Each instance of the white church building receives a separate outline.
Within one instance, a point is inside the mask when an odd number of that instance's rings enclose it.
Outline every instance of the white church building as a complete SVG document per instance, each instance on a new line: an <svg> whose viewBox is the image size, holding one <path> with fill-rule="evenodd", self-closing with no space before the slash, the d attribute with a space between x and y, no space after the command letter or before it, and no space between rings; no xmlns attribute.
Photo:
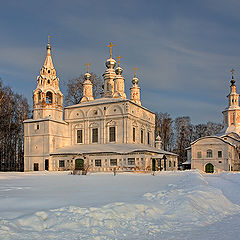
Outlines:
<svg viewBox="0 0 240 240"><path fill-rule="evenodd" d="M223 111L224 121L224 128L221 133L216 136L209 136L203 137L198 139L192 143L188 153L189 158L191 158L191 169L199 169L205 172L210 173L218 173L224 171L240 171L240 118L239 95L236 91L236 87L234 78L233 73L234 70L232 70L232 77L231 81L230 92L228 96L228 107Z"/></svg>
<svg viewBox="0 0 240 240"><path fill-rule="evenodd" d="M24 120L24 171L38 171L47 170L51 171L66 170L111 171L137 171L176 170L178 165L176 154L161 150L161 138L155 139L155 114L141 105L139 81L135 74L132 80L132 86L130 89L130 100L126 98L125 87L125 80L122 74L123 70L120 66L120 61L116 68L116 62L112 57L112 44L110 44L110 57L106 62L106 70L103 75L104 81L103 93L101 98L94 99L90 74L88 70L85 75L85 80L83 88L83 96L80 103L75 105L67 106L63 112L63 95L59 88L59 79L56 74L51 55L51 47L48 42L47 49L47 57L41 69L40 74L37 78L37 87L33 93L33 119Z"/></svg>

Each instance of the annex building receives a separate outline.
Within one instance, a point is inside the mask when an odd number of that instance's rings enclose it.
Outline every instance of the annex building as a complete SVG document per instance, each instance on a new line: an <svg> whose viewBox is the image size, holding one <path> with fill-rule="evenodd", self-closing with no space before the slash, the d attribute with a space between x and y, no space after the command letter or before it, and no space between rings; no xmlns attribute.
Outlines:
<svg viewBox="0 0 240 240"><path fill-rule="evenodd" d="M191 169L199 169L208 173L218 173L222 171L240 171L240 118L239 95L236 91L236 87L234 78L233 73L234 70L232 70L232 77L231 81L230 92L228 96L228 107L223 111L224 121L224 128L221 133L216 136L208 136L198 139L191 144L189 155L191 158Z"/></svg>
<svg viewBox="0 0 240 240"><path fill-rule="evenodd" d="M79 104L66 107L63 112L63 95L59 88L59 79L56 74L51 55L51 47L48 42L46 59L37 78L37 87L33 93L33 119L24 120L24 167L25 171L51 170L49 171L68 170L111 171L141 171L164 170L176 170L178 165L177 160L177 155L161 150L161 141L160 137L155 138L155 114L141 105L139 81L135 74L132 80L132 86L130 89L130 99L127 99L125 91L125 80L122 74L123 70L120 66L120 59L117 68L116 63L112 56L112 43L109 45L110 49L110 56L106 62L106 69L103 75L104 83L102 97L97 99L93 97L93 90L89 69L85 74L85 80L83 86L83 96Z"/></svg>

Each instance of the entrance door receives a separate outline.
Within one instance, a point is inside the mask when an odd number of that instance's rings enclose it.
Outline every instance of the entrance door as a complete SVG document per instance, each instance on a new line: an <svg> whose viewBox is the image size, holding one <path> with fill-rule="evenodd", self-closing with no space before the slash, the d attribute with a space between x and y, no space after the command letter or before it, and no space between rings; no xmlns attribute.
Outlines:
<svg viewBox="0 0 240 240"><path fill-rule="evenodd" d="M39 164L38 163L34 163L34 171L39 171Z"/></svg>
<svg viewBox="0 0 240 240"><path fill-rule="evenodd" d="M45 159L45 170L48 171L49 169L49 160L47 159Z"/></svg>
<svg viewBox="0 0 240 240"><path fill-rule="evenodd" d="M84 160L82 159L76 159L75 162L75 170L84 170Z"/></svg>
<svg viewBox="0 0 240 240"><path fill-rule="evenodd" d="M209 164L206 164L205 168L205 172L208 173L213 173L214 171L214 167L211 163L207 163Z"/></svg>
<svg viewBox="0 0 240 240"><path fill-rule="evenodd" d="M156 171L156 160L154 159L152 159L152 171Z"/></svg>

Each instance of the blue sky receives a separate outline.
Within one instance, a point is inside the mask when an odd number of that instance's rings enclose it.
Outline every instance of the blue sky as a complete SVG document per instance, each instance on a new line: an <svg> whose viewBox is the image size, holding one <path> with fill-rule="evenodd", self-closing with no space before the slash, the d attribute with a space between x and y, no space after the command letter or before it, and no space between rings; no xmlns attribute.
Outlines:
<svg viewBox="0 0 240 240"><path fill-rule="evenodd" d="M121 64L124 70L123 74L126 80L126 90L128 97L134 67L139 68L137 73L141 90L141 97L143 105L154 111L170 113L173 118L180 116L190 116L193 123L203 123L209 121L222 122L222 116L221 112L227 105L226 97L229 92L231 75L230 71L232 67L236 70L235 78L240 93L240 30L240 0L215 0L187 1L183 0L133 1L75 1L69 0L43 1L10 0L12 1L1 1L0 27L1 31L0 46L0 75L5 85L9 85L17 92L26 96L31 104L32 98L32 92L36 87L36 79L46 55L47 36L51 35L51 41L54 63L61 82L74 78L85 71L84 63L91 62L90 70L99 75L103 74L105 70L105 61L109 55L107 44L112 40L116 46L112 51L115 58L119 53L122 57ZM62 91L65 86L61 86Z"/></svg>

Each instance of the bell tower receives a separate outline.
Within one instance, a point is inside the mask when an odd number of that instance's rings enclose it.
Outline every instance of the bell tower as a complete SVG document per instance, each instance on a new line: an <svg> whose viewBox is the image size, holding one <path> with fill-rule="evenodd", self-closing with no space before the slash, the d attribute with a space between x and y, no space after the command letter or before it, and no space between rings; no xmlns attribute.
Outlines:
<svg viewBox="0 0 240 240"><path fill-rule="evenodd" d="M231 70L232 74L232 78L230 82L231 82L230 91L229 95L227 96L228 100L228 107L223 111L224 119L224 126L225 124L226 133L233 132L240 133L240 114L239 99L239 95L236 91L236 88L234 76L234 69Z"/></svg>
<svg viewBox="0 0 240 240"><path fill-rule="evenodd" d="M63 95L59 88L59 79L56 75L56 70L53 64L51 53L51 46L49 40L49 36L48 38L47 51L47 55L44 63L41 69L40 74L37 78L37 87L33 93L33 119L52 118L56 120L63 120Z"/></svg>

